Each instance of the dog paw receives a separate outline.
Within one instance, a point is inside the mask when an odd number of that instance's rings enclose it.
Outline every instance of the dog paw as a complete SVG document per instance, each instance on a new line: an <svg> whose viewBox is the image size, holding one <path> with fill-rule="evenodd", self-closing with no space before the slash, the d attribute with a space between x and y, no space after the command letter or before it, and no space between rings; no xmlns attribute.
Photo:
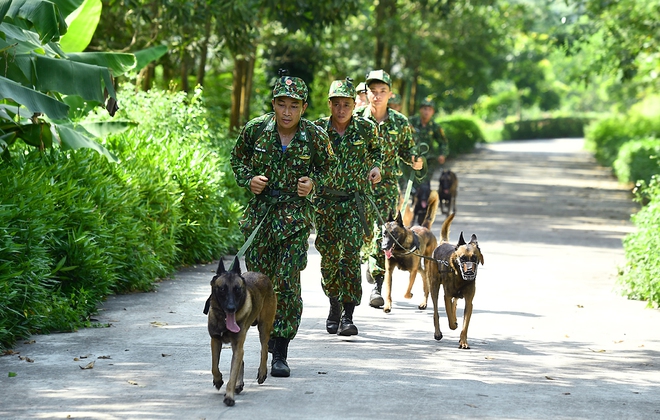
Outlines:
<svg viewBox="0 0 660 420"><path fill-rule="evenodd" d="M443 334L441 332L437 334L434 334L434 336L435 340L439 341L443 338Z"/></svg>
<svg viewBox="0 0 660 420"><path fill-rule="evenodd" d="M449 327L451 330L456 330L458 326L458 323L451 323L450 322Z"/></svg>
<svg viewBox="0 0 660 420"><path fill-rule="evenodd" d="M225 405L230 406L234 406L235 404L235 400L233 398L226 396L225 395L224 401Z"/></svg>
<svg viewBox="0 0 660 420"><path fill-rule="evenodd" d="M422 304L418 305L418 309L423 310L427 308L427 303L420 303Z"/></svg>
<svg viewBox="0 0 660 420"><path fill-rule="evenodd" d="M267 377L267 375L265 374L263 375L258 375L257 378L258 384L263 384L265 381Z"/></svg>
<svg viewBox="0 0 660 420"><path fill-rule="evenodd" d="M244 384L240 384L242 385L237 385L235 388L235 392L236 394L240 394L243 390L244 388Z"/></svg>
<svg viewBox="0 0 660 420"><path fill-rule="evenodd" d="M215 381L214 379L213 384L218 391L222 386L224 383L222 379L219 380Z"/></svg>
<svg viewBox="0 0 660 420"><path fill-rule="evenodd" d="M461 349L470 349L470 348L467 342L463 343L464 342L460 342L458 348Z"/></svg>
<svg viewBox="0 0 660 420"><path fill-rule="evenodd" d="M412 293L406 293L405 295L404 293L404 298L409 299L410 299L414 296L413 295Z"/></svg>
<svg viewBox="0 0 660 420"><path fill-rule="evenodd" d="M390 313L391 311L391 307L385 306L384 305L383 311L386 313Z"/></svg>

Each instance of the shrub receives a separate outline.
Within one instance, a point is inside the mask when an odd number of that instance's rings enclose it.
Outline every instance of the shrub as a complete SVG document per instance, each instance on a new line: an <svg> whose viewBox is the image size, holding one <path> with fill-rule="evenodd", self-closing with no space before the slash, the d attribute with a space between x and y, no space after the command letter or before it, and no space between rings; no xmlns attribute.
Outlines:
<svg viewBox="0 0 660 420"><path fill-rule="evenodd" d="M660 119L647 117L634 113L627 115L618 115L603 119L593 123L587 127L585 135L585 147L589 150L593 152L598 162L605 166L611 166L617 158L619 154L619 150L623 144L630 140L652 137L660 138Z"/></svg>
<svg viewBox="0 0 660 420"><path fill-rule="evenodd" d="M620 274L618 282L623 288L623 292L628 298L644 300L648 301L648 306L656 308L660 307L660 255L656 250L660 248L660 177L655 175L647 185L642 184L636 197L636 201L648 201L648 204L631 218L637 229L625 237L623 241L626 258L626 267Z"/></svg>
<svg viewBox="0 0 660 420"><path fill-rule="evenodd" d="M450 156L456 156L462 154L471 152L475 148L476 143L485 141L483 133L479 125L474 118L459 116L450 116L437 120L443 129L448 140Z"/></svg>
<svg viewBox="0 0 660 420"><path fill-rule="evenodd" d="M502 132L502 140L508 140L544 139L551 138L578 138L584 136L584 127L590 120L587 118L563 117L557 117L555 118L550 118L534 120L528 120L509 122L505 124Z"/></svg>
<svg viewBox="0 0 660 420"><path fill-rule="evenodd" d="M660 139L652 138L648 138L641 140L634 140L626 142L620 147L617 159L613 163L613 168L618 180L625 183L643 181L648 184L654 175L660 174Z"/></svg>
<svg viewBox="0 0 660 420"><path fill-rule="evenodd" d="M152 289L155 281L168 275L181 264L209 261L237 248L243 240L237 222L244 194L236 185L228 163L229 150L234 143L219 130L212 130L199 95L189 98L185 95L156 92L136 94L125 91L119 96L124 115L142 122L136 129L108 138L105 145L121 159L120 165L109 163L104 157L89 149L66 151L55 148L43 152L16 147L11 150L12 158L0 162L0 347L10 346L17 339L31 333L75 329L89 324L89 316L104 297L111 293Z"/></svg>

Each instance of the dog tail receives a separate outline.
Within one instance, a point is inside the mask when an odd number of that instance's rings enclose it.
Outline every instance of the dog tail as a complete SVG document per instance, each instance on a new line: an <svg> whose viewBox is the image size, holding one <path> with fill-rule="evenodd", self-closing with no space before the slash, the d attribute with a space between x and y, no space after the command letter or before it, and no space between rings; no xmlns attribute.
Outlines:
<svg viewBox="0 0 660 420"><path fill-rule="evenodd" d="M427 209L424 221L422 224L422 226L430 230L435 220L437 211L439 204L439 196L437 191L432 190L427 201Z"/></svg>
<svg viewBox="0 0 660 420"><path fill-rule="evenodd" d="M441 242L449 242L449 236L450 226L453 219L456 213L452 213L447 216L447 217L443 223L441 229Z"/></svg>

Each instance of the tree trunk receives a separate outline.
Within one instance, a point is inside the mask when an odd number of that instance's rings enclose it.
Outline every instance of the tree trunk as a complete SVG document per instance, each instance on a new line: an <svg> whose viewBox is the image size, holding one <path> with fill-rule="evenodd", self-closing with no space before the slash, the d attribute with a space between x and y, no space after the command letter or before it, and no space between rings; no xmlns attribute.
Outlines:
<svg viewBox="0 0 660 420"><path fill-rule="evenodd" d="M204 84L205 72L206 64L208 56L208 45L211 33L212 25L212 20L210 12L206 18L204 33L204 38L202 42L200 56L199 65L197 75L196 83L201 86L205 85Z"/></svg>
<svg viewBox="0 0 660 420"><path fill-rule="evenodd" d="M242 124L246 122L250 119L250 102L253 83L254 68L255 62L255 57L251 56L247 61L246 67L245 72L246 70L244 85L244 92L242 96L241 111L241 119L240 123Z"/></svg>
<svg viewBox="0 0 660 420"><path fill-rule="evenodd" d="M390 27L392 18L396 15L396 0L380 0L376 6L376 18L375 35L376 39L375 62L376 69L383 69L389 73L391 66L392 47L389 38L391 35Z"/></svg>
<svg viewBox="0 0 660 420"><path fill-rule="evenodd" d="M190 91L188 80L188 57L186 53L182 51L181 58L180 71L181 83L181 87L182 91L186 92Z"/></svg>
<svg viewBox="0 0 660 420"><path fill-rule="evenodd" d="M234 64L232 88L231 101L230 126L230 130L238 130L241 125L241 110L243 98L243 92L244 86L243 82L244 78L246 61L242 57L234 56Z"/></svg>

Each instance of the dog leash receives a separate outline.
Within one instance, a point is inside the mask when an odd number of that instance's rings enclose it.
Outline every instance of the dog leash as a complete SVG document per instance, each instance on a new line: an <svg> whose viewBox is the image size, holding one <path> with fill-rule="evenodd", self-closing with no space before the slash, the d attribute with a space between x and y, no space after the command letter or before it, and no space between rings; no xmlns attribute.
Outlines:
<svg viewBox="0 0 660 420"><path fill-rule="evenodd" d="M239 250L237 254L228 271L232 271L235 262L239 260L245 253L253 241L257 233L261 227L267 216L274 204L270 204L266 210L264 215L259 223L255 228L241 248Z"/></svg>

